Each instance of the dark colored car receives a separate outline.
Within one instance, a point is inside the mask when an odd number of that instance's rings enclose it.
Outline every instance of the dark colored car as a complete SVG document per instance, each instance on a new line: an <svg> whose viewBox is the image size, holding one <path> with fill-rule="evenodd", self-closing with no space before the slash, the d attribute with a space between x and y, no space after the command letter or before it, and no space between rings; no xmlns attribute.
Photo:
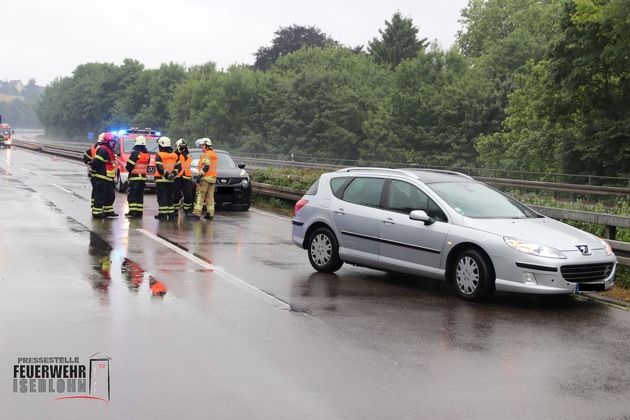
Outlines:
<svg viewBox="0 0 630 420"><path fill-rule="evenodd" d="M218 168L217 181L215 189L215 206L219 207L232 208L238 210L246 211L250 208L251 202L251 181L248 174L244 169L246 164L242 163L236 164L229 153L225 151L215 149L218 159ZM191 171L193 175L193 189L196 185L196 181L198 177L198 161L202 154L201 149L189 149L192 158L191 165Z"/></svg>

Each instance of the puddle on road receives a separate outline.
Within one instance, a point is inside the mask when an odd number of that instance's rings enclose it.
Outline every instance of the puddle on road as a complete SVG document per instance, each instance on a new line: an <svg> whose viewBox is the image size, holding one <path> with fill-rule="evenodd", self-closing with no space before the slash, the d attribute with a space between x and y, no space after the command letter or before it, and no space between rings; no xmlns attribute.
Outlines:
<svg viewBox="0 0 630 420"><path fill-rule="evenodd" d="M107 242L94 233L90 233L89 253L93 270L89 277L90 282L95 290L104 295L109 295L112 282L112 277L120 277L129 290L133 292L140 292L146 289L149 290L151 295L157 297L163 297L167 292L167 287L135 261L125 258L119 266L112 263L119 258L118 252L113 249ZM114 268L118 272L111 272Z"/></svg>

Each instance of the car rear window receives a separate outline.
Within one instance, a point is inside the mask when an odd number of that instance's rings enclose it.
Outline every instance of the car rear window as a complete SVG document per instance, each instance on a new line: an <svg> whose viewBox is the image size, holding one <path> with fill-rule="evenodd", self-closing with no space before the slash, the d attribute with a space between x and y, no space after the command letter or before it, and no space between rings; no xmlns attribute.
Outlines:
<svg viewBox="0 0 630 420"><path fill-rule="evenodd" d="M316 195L318 190L319 180L319 179L314 182L305 194L308 195Z"/></svg>

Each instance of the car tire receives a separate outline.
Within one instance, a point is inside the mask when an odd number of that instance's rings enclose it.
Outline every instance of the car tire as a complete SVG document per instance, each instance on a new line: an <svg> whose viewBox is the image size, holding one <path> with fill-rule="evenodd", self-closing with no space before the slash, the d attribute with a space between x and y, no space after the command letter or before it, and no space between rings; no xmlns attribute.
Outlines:
<svg viewBox="0 0 630 420"><path fill-rule="evenodd" d="M339 249L337 240L333 233L327 228L318 228L310 235L307 248L309 261L314 269L323 273L332 273L340 269L343 263L339 256L338 249Z"/></svg>
<svg viewBox="0 0 630 420"><path fill-rule="evenodd" d="M456 289L461 298L472 301L482 301L488 297L494 290L495 274L491 263L487 257L476 250L472 249L468 249L460 254L454 261L453 270L453 278Z"/></svg>

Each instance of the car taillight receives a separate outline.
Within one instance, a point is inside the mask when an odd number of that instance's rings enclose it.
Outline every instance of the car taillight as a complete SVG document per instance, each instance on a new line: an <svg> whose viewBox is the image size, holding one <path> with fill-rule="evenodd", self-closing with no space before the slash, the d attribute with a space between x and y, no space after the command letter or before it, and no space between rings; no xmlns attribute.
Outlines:
<svg viewBox="0 0 630 420"><path fill-rule="evenodd" d="M300 199L295 205L294 210L294 217L295 217L297 213L302 207L308 203L308 200L304 199Z"/></svg>

